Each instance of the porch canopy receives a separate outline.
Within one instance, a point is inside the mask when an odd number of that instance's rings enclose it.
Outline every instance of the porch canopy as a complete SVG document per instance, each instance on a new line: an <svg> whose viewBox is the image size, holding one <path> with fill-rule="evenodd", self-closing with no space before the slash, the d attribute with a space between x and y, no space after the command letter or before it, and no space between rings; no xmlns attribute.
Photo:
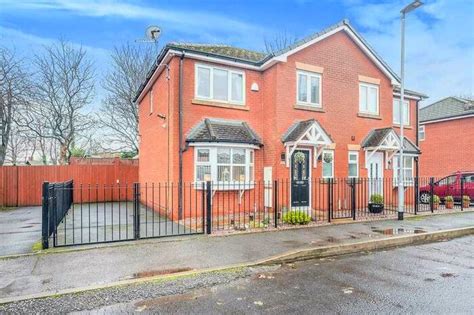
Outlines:
<svg viewBox="0 0 474 315"><path fill-rule="evenodd" d="M400 138L392 127L373 129L366 137L362 142L361 146L365 151L365 158L366 168L369 160L375 153L380 152L385 153L385 168L388 168L388 163L393 159L394 155L398 153L400 144ZM417 146L411 142L408 138L404 137L404 142L403 146L405 154L415 155L419 155L421 152Z"/></svg>
<svg viewBox="0 0 474 315"><path fill-rule="evenodd" d="M290 158L294 151L300 146L309 146L314 148L314 152L313 157L314 161L313 165L316 167L318 159L322 152L322 150L332 144L333 142L330 136L315 119L310 119L308 120L295 122L282 137L282 141L285 146L286 152L285 156L286 160L286 166L289 167L290 163Z"/></svg>

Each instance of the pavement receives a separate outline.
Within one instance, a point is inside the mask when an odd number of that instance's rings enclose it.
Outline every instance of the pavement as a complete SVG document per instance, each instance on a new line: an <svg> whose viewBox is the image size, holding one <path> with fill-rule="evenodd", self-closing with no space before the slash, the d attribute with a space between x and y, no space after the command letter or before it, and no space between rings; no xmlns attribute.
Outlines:
<svg viewBox="0 0 474 315"><path fill-rule="evenodd" d="M42 212L41 207L23 207L19 208L11 208L7 210L0 210L0 236L1 240L0 245L0 256L15 254L28 253L32 251L33 245L41 240L41 232Z"/></svg>
<svg viewBox="0 0 474 315"><path fill-rule="evenodd" d="M103 246L75 248L71 250L54 250L44 253L5 258L0 259L0 303L23 298L91 288L98 288L112 284L179 271L208 269L252 263L299 250L315 249L330 245L349 245L377 240L392 239L405 235L420 235L438 231L474 227L474 213L468 212L446 215L416 217L402 221L391 220L381 221L363 222L267 232L239 234L215 237L204 236L191 236L122 243L112 246Z"/></svg>

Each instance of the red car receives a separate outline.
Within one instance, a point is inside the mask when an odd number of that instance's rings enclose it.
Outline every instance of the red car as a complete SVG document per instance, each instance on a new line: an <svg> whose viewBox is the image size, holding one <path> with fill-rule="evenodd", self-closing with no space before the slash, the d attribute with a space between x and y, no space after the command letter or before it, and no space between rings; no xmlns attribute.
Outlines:
<svg viewBox="0 0 474 315"><path fill-rule="evenodd" d="M465 171L461 172L457 172L451 175L445 177L439 180L434 182L433 193L439 197L443 201L446 196L453 196L455 201L461 201L461 178L465 179L464 180L463 191L463 195L468 195L473 202L474 200L474 171L469 172ZM430 189L430 185L420 187L420 203L429 203L431 194Z"/></svg>

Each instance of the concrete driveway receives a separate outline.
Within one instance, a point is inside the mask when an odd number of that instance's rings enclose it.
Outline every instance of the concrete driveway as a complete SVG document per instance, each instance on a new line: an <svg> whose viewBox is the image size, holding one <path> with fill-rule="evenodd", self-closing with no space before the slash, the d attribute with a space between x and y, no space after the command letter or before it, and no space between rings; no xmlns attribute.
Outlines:
<svg viewBox="0 0 474 315"><path fill-rule="evenodd" d="M0 236L1 240L0 245L0 256L16 254L28 253L32 251L32 246L37 242L41 240L41 229L42 209L38 205L33 207L23 207L0 211Z"/></svg>

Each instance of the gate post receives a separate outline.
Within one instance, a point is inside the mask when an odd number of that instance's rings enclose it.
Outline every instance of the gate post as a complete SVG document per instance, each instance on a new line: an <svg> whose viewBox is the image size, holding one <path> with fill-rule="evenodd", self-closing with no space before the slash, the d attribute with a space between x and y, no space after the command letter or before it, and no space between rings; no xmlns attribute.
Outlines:
<svg viewBox="0 0 474 315"><path fill-rule="evenodd" d="M460 197L461 207L461 211L463 211L463 205L464 189L464 180L465 180L462 174L459 176L461 176L460 183L460 191L461 189Z"/></svg>
<svg viewBox="0 0 474 315"><path fill-rule="evenodd" d="M274 201L273 205L274 209L274 227L277 228L278 228L278 181L276 180L275 179L273 188L274 194Z"/></svg>
<svg viewBox="0 0 474 315"><path fill-rule="evenodd" d="M433 214L434 211L433 201L434 197L434 179L432 176L430 179L430 209Z"/></svg>
<svg viewBox="0 0 474 315"><path fill-rule="evenodd" d="M206 234L211 234L212 232L212 189L211 182L207 180L206 185Z"/></svg>
<svg viewBox="0 0 474 315"><path fill-rule="evenodd" d="M351 178L351 206L352 216L353 220L356 220L356 178Z"/></svg>
<svg viewBox="0 0 474 315"><path fill-rule="evenodd" d="M49 182L43 182L42 189L42 249L48 249L49 247Z"/></svg>
<svg viewBox="0 0 474 315"><path fill-rule="evenodd" d="M133 186L133 197L134 225L134 238L139 240L140 236L140 203L139 199L140 197L140 193L139 189L140 189L139 183L134 183Z"/></svg>
<svg viewBox="0 0 474 315"><path fill-rule="evenodd" d="M327 194L328 202L328 220L329 224L331 222L332 210L332 188L333 190L332 183L332 178L329 178L328 181L328 196Z"/></svg>

